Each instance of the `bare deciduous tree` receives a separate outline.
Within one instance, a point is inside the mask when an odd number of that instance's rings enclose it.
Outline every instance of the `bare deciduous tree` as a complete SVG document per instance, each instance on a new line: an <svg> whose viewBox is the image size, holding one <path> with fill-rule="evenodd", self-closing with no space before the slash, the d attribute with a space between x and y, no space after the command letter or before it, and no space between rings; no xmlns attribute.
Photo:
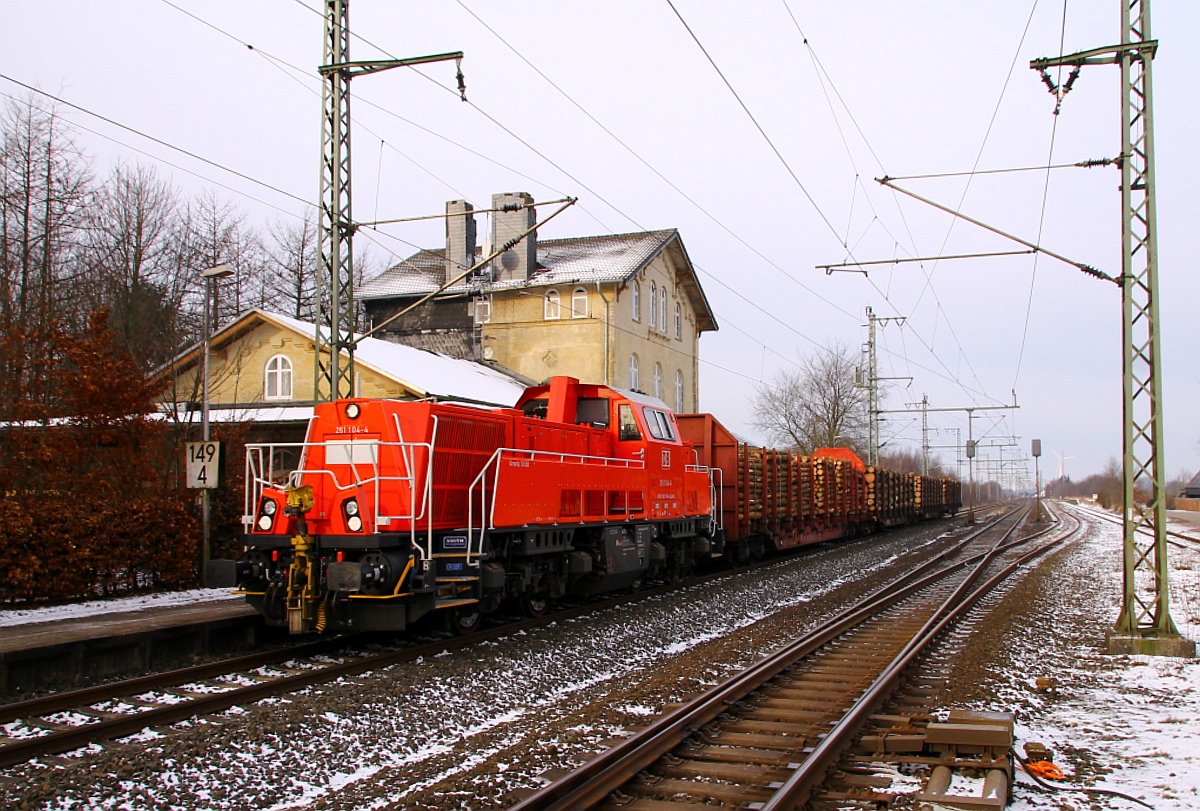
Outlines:
<svg viewBox="0 0 1200 811"><path fill-rule="evenodd" d="M850 447L862 454L867 433L867 407L865 390L854 385L858 356L849 347L835 343L801 359L797 370L778 373L771 385L760 388L754 401L755 425L766 433L771 442L795 448L806 455L819 447L842 446Z"/></svg>
<svg viewBox="0 0 1200 811"><path fill-rule="evenodd" d="M279 220L268 227L275 246L267 250L268 262L264 278L264 291L270 288L271 292L264 296L263 305L298 319L315 320L316 281L318 254L318 233L315 223L310 216L301 221Z"/></svg>

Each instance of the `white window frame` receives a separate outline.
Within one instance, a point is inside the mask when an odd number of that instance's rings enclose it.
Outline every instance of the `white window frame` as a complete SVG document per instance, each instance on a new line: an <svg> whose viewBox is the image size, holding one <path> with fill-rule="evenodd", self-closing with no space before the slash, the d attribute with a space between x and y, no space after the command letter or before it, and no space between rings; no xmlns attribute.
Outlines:
<svg viewBox="0 0 1200 811"><path fill-rule="evenodd" d="M271 401L292 399L294 395L294 382L293 365L288 356L283 354L276 354L269 358L265 365L264 382L264 400Z"/></svg>
<svg viewBox="0 0 1200 811"><path fill-rule="evenodd" d="M544 320L557 320L561 318L561 299L560 295L556 289L550 289L545 293L544 300Z"/></svg>
<svg viewBox="0 0 1200 811"><path fill-rule="evenodd" d="M659 300L660 298L659 311L659 328L662 333L666 335L667 329L667 289L665 285L660 288Z"/></svg>
<svg viewBox="0 0 1200 811"><path fill-rule="evenodd" d="M680 303L676 302L674 308L674 336L676 340L681 340L682 336L682 312Z"/></svg>
<svg viewBox="0 0 1200 811"><path fill-rule="evenodd" d="M571 318L585 318L589 317L588 291L582 287L576 287L572 293L571 302Z"/></svg>
<svg viewBox="0 0 1200 811"><path fill-rule="evenodd" d="M677 413L684 413L684 387L683 374L681 370L677 370L675 377L675 409Z"/></svg>
<svg viewBox="0 0 1200 811"><path fill-rule="evenodd" d="M657 285L652 281L650 286L649 309L649 325L651 329L657 328Z"/></svg>
<svg viewBox="0 0 1200 811"><path fill-rule="evenodd" d="M632 320L636 322L641 322L641 296L640 283L635 280L632 287L631 298Z"/></svg>
<svg viewBox="0 0 1200 811"><path fill-rule="evenodd" d="M637 391L640 382L639 361L637 354L633 353L630 357L629 368L629 386L631 390Z"/></svg>
<svg viewBox="0 0 1200 811"><path fill-rule="evenodd" d="M653 386L654 396L661 400L662 396L663 372L661 364L656 362L653 371Z"/></svg>

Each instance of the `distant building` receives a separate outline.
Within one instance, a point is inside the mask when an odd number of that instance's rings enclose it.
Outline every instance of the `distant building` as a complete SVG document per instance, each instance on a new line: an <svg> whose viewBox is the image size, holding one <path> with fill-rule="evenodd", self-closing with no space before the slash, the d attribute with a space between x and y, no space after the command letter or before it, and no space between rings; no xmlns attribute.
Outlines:
<svg viewBox="0 0 1200 811"><path fill-rule="evenodd" d="M1197 473L1183 488L1180 494L1183 498L1195 499L1200 498L1200 473Z"/></svg>
<svg viewBox="0 0 1200 811"><path fill-rule="evenodd" d="M376 335L390 341L494 365L539 382L560 374L654 395L682 413L699 409L698 343L701 333L718 329L715 318L676 229L616 235L539 240L536 231L509 248L488 266L453 284L430 301L382 327ZM486 256L477 244L474 208L463 200L446 204L446 247L420 251L359 288L357 298L364 304L368 328L383 324L424 296L435 292ZM527 193L493 195L489 245L504 246L537 223L533 200Z"/></svg>

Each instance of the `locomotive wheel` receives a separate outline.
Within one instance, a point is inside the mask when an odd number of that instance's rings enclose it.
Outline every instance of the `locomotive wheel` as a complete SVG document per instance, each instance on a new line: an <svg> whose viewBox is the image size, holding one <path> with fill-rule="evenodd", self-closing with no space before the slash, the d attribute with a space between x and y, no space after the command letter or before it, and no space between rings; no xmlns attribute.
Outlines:
<svg viewBox="0 0 1200 811"><path fill-rule="evenodd" d="M479 628L482 618L482 614L477 603L457 607L452 610L450 622L453 631L459 635L468 635L474 632Z"/></svg>
<svg viewBox="0 0 1200 811"><path fill-rule="evenodd" d="M534 618L543 616L548 610L550 603L549 599L545 593L539 593L535 594L525 594L521 595L520 601L523 612L529 617Z"/></svg>

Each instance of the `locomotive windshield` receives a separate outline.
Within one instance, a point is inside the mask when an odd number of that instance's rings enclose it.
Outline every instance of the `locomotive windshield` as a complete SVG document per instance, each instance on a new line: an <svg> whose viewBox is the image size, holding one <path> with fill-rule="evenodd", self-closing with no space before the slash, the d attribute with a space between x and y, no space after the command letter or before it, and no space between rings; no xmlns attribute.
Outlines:
<svg viewBox="0 0 1200 811"><path fill-rule="evenodd" d="M597 428L607 428L610 421L610 402L608 398L590 398L580 397L577 402L576 424L589 424Z"/></svg>

